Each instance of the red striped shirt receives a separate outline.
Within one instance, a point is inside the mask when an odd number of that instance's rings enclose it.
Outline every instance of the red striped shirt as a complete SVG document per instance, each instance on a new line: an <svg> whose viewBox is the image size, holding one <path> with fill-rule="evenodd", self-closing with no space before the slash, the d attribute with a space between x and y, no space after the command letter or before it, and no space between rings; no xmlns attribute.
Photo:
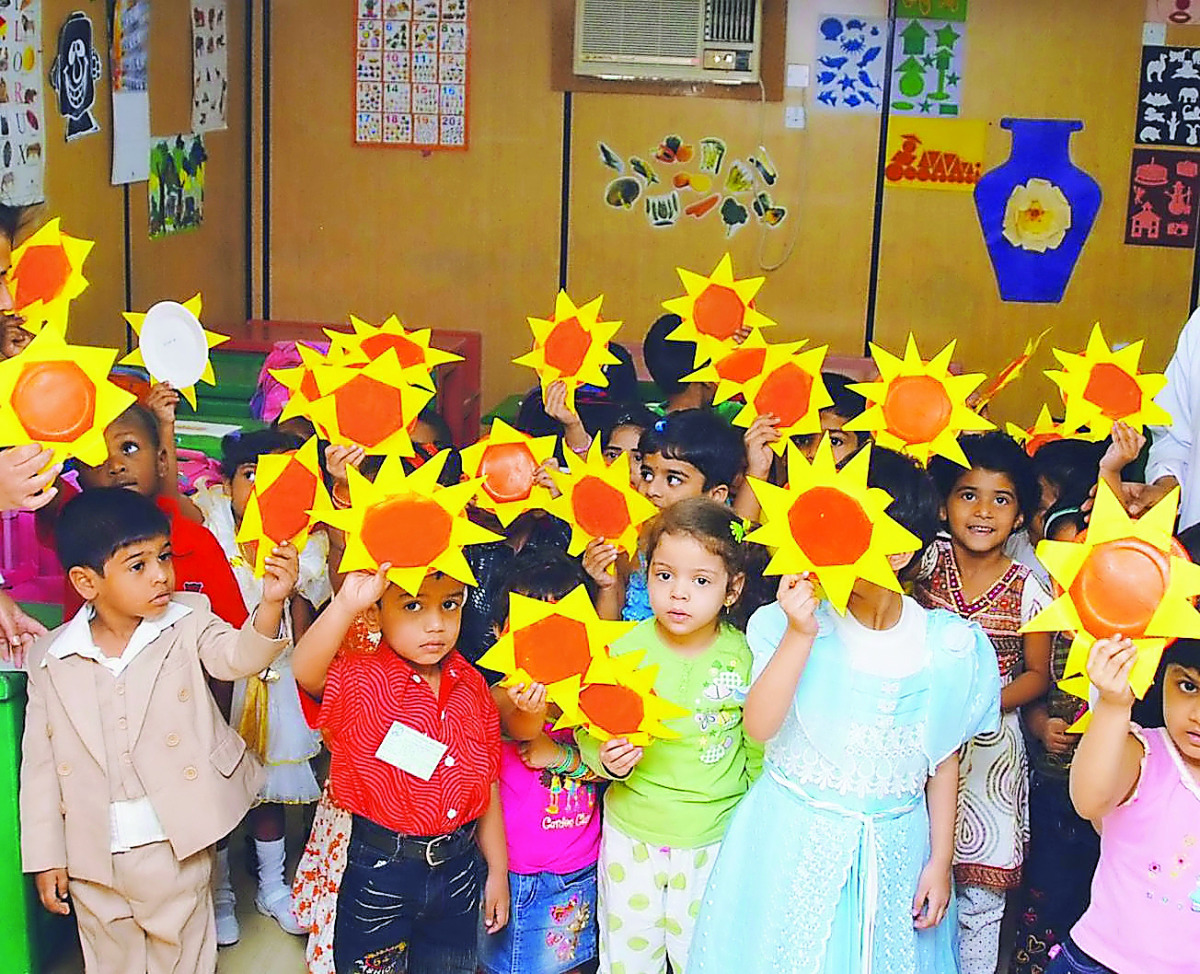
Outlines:
<svg viewBox="0 0 1200 974"><path fill-rule="evenodd" d="M331 665L314 725L330 735L332 792L337 804L399 833L421 836L443 835L481 816L488 806L493 782L498 781L500 756L500 720L484 678L455 650L443 660L439 694L384 642L376 652L340 654ZM394 722L400 722L448 746L428 783L374 756Z"/></svg>

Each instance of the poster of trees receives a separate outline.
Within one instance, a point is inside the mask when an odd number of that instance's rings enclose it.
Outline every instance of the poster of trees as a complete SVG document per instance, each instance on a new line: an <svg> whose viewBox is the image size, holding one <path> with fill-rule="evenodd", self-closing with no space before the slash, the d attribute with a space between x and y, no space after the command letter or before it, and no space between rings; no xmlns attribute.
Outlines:
<svg viewBox="0 0 1200 974"><path fill-rule="evenodd" d="M202 224L204 199L206 151L202 134L181 134L156 138L151 143L149 184L149 234L152 239L197 228Z"/></svg>

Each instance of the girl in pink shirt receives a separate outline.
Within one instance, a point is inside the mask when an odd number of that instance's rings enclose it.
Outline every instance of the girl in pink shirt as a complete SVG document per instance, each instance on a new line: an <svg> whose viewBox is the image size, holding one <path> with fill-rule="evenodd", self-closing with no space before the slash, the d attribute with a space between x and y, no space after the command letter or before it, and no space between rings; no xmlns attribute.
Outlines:
<svg viewBox="0 0 1200 974"><path fill-rule="evenodd" d="M1099 692L1091 723L1077 749L1070 773L1071 798L1080 815L1092 821L1101 831L1100 861L1093 880L1091 904L1050 966L1046 974L1196 974L1200 969L1200 640L1180 639L1167 649L1161 664L1163 727L1143 730L1129 721L1134 698L1128 681L1137 655L1132 641L1120 637L1096 641L1088 658L1088 677Z"/></svg>

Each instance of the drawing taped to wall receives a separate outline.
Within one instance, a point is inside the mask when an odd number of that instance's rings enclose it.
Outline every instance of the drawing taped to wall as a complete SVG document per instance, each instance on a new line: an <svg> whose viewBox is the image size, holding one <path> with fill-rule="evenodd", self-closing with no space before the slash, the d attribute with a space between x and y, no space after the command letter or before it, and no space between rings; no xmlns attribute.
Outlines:
<svg viewBox="0 0 1200 974"><path fill-rule="evenodd" d="M152 142L149 164L149 234L152 239L200 228L203 221L206 153L203 133L186 133L173 136L154 138Z"/></svg>

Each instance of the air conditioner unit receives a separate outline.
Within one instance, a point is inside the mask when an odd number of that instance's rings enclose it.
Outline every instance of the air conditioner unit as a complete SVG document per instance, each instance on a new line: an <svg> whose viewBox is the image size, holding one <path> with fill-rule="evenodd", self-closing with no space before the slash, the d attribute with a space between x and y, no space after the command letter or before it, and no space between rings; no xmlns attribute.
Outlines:
<svg viewBox="0 0 1200 974"><path fill-rule="evenodd" d="M762 23L761 0L576 0L574 74L616 80L664 80L735 84L759 82Z"/></svg>

